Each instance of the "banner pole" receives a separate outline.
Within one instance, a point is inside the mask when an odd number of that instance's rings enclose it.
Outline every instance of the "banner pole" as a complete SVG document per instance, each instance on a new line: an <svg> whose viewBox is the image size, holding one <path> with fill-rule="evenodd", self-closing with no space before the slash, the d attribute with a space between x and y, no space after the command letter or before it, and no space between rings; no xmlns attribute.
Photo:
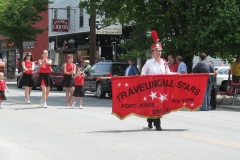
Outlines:
<svg viewBox="0 0 240 160"><path fill-rule="evenodd" d="M209 76L213 76L211 75L215 76L218 74L214 73L209 73L208 72ZM111 77L99 77L102 79L111 79ZM193 73L196 74L206 74L204 73ZM190 75L188 74L180 74L183 75ZM143 75L138 75L141 76L145 76ZM174 75L173 73L172 75ZM178 75L180 75L179 73ZM165 75L166 75L166 74L165 73Z"/></svg>

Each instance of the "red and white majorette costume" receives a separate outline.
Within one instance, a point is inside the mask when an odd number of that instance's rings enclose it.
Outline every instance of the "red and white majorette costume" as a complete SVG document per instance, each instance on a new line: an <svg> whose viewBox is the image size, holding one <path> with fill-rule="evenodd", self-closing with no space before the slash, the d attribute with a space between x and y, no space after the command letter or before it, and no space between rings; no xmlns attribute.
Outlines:
<svg viewBox="0 0 240 160"><path fill-rule="evenodd" d="M84 92L85 92L83 88L84 82L84 76L82 75L78 75L80 76L77 76L74 78L75 88L73 95L75 97L84 97Z"/></svg>
<svg viewBox="0 0 240 160"><path fill-rule="evenodd" d="M23 74L20 84L20 86L21 86L33 87L34 86L33 75L33 70L28 70L29 71L24 71ZM30 61L29 62L25 60L23 63L24 63L25 67L26 68L30 68L32 69L33 65L34 62Z"/></svg>
<svg viewBox="0 0 240 160"><path fill-rule="evenodd" d="M5 88L6 84L5 80L0 80L0 100L7 100L6 96L5 95Z"/></svg>
<svg viewBox="0 0 240 160"><path fill-rule="evenodd" d="M62 82L62 86L65 87L73 87L74 85L73 78L73 74L64 74L64 77ZM70 63L67 62L66 64L65 62L66 72L70 72L74 71L75 65L76 64Z"/></svg>
<svg viewBox="0 0 240 160"><path fill-rule="evenodd" d="M46 62L43 62L43 65L38 67L40 68L39 71L39 75L38 79L37 84L41 86L47 86L51 87L53 86L53 82L50 76L51 72L52 72L51 65L46 64Z"/></svg>

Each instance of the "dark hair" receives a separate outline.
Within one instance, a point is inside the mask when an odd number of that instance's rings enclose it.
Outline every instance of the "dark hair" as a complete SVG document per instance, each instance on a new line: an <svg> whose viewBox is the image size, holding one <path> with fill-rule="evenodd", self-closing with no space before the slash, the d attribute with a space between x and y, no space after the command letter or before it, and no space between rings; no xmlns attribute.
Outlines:
<svg viewBox="0 0 240 160"><path fill-rule="evenodd" d="M171 56L173 60L174 58L175 60L175 56L170 54L170 55L167 56Z"/></svg>
<svg viewBox="0 0 240 160"><path fill-rule="evenodd" d="M176 57L175 56L170 54L170 55L167 56L171 56L172 60L173 58L173 63L176 64Z"/></svg>
<svg viewBox="0 0 240 160"><path fill-rule="evenodd" d="M31 55L30 61L34 61L33 58L32 53L31 52L27 52L27 53L24 58L23 60L24 62L27 58L28 54L32 54ZM19 60L20 60L20 59L19 58Z"/></svg>
<svg viewBox="0 0 240 160"><path fill-rule="evenodd" d="M205 53L201 53L199 56L201 60L207 59L205 58L207 57Z"/></svg>

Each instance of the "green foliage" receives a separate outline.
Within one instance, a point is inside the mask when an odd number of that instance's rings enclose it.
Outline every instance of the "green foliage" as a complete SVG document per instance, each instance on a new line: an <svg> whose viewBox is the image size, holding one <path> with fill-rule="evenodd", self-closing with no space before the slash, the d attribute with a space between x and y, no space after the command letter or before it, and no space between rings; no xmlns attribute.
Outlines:
<svg viewBox="0 0 240 160"><path fill-rule="evenodd" d="M124 46L130 55L139 56L145 56L141 53L148 49L152 45L151 37L141 36L146 34L147 31L155 30L158 32L159 38L163 46L164 54L182 55L187 65L190 73L192 65L192 59L194 55L198 55L200 52L204 52L208 55L221 58L225 60L233 58L236 54L239 54L240 42L240 0L200 0L202 1L194 0L96 0L96 10L90 10L89 7L91 5L90 1L86 1L80 2L80 6L86 8L89 13L103 14L108 13L107 21L113 21L117 20L123 24L132 24L134 32L132 36L132 40L129 44ZM140 36L142 38L136 38Z"/></svg>
<svg viewBox="0 0 240 160"><path fill-rule="evenodd" d="M45 0L1 0L0 3L0 19L1 23L0 28L0 34L10 38L15 43L19 49L21 55L22 55L23 49L22 42L25 41L34 41L36 38L37 34L41 34L43 31L47 29L48 28L37 28L33 25L37 22L41 21L43 17L40 16L39 13L43 12L48 10L48 4L52 2Z"/></svg>

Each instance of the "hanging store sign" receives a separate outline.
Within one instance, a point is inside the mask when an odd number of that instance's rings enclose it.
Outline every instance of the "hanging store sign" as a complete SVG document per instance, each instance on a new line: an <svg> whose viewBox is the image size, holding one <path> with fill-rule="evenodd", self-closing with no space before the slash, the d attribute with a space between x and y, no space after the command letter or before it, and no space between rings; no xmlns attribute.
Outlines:
<svg viewBox="0 0 240 160"><path fill-rule="evenodd" d="M2 41L2 48L13 47L14 47L14 42Z"/></svg>
<svg viewBox="0 0 240 160"><path fill-rule="evenodd" d="M118 23L114 23L110 25L103 24L101 21L101 19L97 18L96 21L96 34L111 35L122 35L122 25Z"/></svg>
<svg viewBox="0 0 240 160"><path fill-rule="evenodd" d="M23 44L23 49L34 49L34 41L24 41Z"/></svg>
<svg viewBox="0 0 240 160"><path fill-rule="evenodd" d="M55 32L68 32L69 30L69 20L65 19L53 19L52 22L52 31Z"/></svg>

